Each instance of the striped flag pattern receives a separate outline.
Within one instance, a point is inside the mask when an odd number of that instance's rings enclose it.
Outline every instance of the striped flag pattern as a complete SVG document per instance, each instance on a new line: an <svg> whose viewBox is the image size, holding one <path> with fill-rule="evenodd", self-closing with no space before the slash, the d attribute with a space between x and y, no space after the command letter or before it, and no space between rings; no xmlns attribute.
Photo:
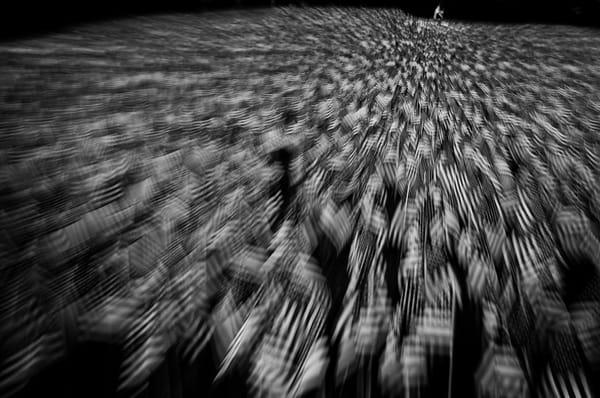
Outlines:
<svg viewBox="0 0 600 398"><path fill-rule="evenodd" d="M188 364L215 355L215 384L239 382L254 396L356 395L424 395L447 387L454 396L463 384L473 387L477 396L593 396L597 389L595 373L600 367L598 273L600 269L598 97L598 40L574 28L537 26L483 27L461 23L436 24L410 17L399 10L335 8L293 10L281 7L261 14L259 23L213 15L210 23L182 23L186 16L163 16L178 40L167 40L178 63L175 71L160 53L147 57L148 43L140 38L158 35L152 19L131 22L137 27L124 46L109 35L99 38L122 62L116 63L81 44L90 41L87 30L59 37L87 68L65 61L54 40L2 44L8 100L0 128L0 280L0 396L18 394L78 343L99 340L120 346L123 356L119 371L119 394L156 384L166 357L173 352ZM464 375L464 339L482 349L475 374ZM55 105L56 87L69 87ZM99 79L95 65L112 72ZM177 97L165 96L167 86L176 89ZM38 97L45 109L24 100ZM51 80L34 71L41 65ZM136 74L149 68L160 72Z"/></svg>

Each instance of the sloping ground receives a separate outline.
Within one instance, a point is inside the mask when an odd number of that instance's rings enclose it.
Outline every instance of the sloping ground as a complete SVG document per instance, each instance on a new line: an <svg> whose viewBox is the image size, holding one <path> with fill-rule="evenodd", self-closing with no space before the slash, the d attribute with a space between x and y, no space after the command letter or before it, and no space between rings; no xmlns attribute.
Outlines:
<svg viewBox="0 0 600 398"><path fill-rule="evenodd" d="M376 394L441 396L451 390L454 396L524 396L593 395L600 362L600 243L597 230L600 223L600 36L597 31L560 26L509 26L442 24L413 19L395 10L322 9L272 9L239 14L233 12L141 18L78 28L73 32L0 46L2 254L0 393L44 391L55 381L62 396L115 396L150 387L162 388L160 396L184 395L181 385L195 378L195 393L227 394L234 383L252 395L292 396L321 389L327 396ZM108 351L81 351L80 346L100 343L117 349L112 365L101 365ZM107 379L99 390L83 375L90 363ZM206 366L179 382L185 362ZM48 376L30 379L46 369L61 369Z"/></svg>

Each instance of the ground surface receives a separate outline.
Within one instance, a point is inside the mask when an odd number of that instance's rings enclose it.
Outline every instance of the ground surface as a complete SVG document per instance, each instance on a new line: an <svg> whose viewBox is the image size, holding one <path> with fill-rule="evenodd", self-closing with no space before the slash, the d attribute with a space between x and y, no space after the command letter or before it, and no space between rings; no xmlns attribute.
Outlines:
<svg viewBox="0 0 600 398"><path fill-rule="evenodd" d="M600 33L596 30L557 26L466 25L415 20L395 10L321 9L276 9L133 19L80 27L70 32L0 45L0 133L2 256L0 310L2 333L1 391L20 391L28 379L88 341L121 346L122 359L117 359L114 390L133 391L154 376L168 355L190 362L207 357L215 364L203 388L240 374L236 381L254 394L295 395L321 388L326 395L376 393L440 395L450 389L458 396L483 396L499 388L511 397L523 391L556 397L558 389L578 389L591 396L600 361L599 342L600 192Z"/></svg>

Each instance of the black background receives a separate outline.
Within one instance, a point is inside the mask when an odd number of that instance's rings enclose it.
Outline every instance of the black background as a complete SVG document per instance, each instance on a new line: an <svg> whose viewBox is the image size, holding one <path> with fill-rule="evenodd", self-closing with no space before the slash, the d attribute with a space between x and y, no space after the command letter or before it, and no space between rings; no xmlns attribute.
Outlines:
<svg viewBox="0 0 600 398"><path fill-rule="evenodd" d="M35 35L66 28L78 23L137 15L170 12L198 12L213 9L270 7L270 0L197 0L192 2L184 0L171 0L160 2L143 2L128 0L94 0L71 2L65 0L38 2L23 0L4 2L0 9L2 39ZM431 17L437 4L441 1L445 10L445 17L454 20L510 23L552 23L600 27L600 0L571 0L567 1L549 0L398 0L394 1L378 0L304 0L303 4L310 6L353 6L376 7L398 7L416 16ZM300 5L300 0L276 1L276 5Z"/></svg>

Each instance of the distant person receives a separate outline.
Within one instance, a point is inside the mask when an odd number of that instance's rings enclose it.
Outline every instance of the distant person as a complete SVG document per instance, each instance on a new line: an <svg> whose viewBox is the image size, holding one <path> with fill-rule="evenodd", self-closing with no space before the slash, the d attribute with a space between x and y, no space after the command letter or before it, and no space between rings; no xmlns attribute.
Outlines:
<svg viewBox="0 0 600 398"><path fill-rule="evenodd" d="M442 20L444 15L444 11L439 4L435 9L433 18L436 20L440 21Z"/></svg>

